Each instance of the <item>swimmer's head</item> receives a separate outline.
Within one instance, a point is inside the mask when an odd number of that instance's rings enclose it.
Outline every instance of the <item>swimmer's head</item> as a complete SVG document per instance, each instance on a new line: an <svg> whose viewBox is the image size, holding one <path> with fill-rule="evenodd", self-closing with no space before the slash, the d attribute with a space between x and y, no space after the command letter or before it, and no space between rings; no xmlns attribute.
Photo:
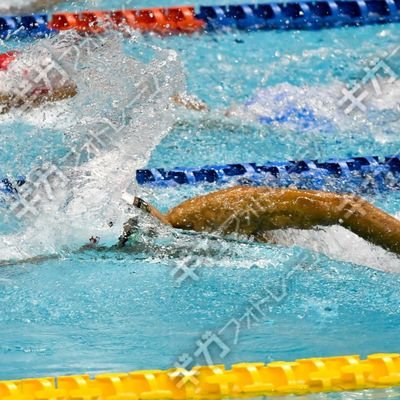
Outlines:
<svg viewBox="0 0 400 400"><path fill-rule="evenodd" d="M129 219L124 225L124 229L127 228L134 230L140 229L139 228L139 217L137 216L136 216L129 218Z"/></svg>
<svg viewBox="0 0 400 400"><path fill-rule="evenodd" d="M132 235L136 235L139 231L139 218L137 217L132 217L124 224L123 228L123 232L118 241L118 247L123 247Z"/></svg>
<svg viewBox="0 0 400 400"><path fill-rule="evenodd" d="M95 245L99 243L100 239L100 237L96 236L91 236L91 238L89 240L90 244Z"/></svg>

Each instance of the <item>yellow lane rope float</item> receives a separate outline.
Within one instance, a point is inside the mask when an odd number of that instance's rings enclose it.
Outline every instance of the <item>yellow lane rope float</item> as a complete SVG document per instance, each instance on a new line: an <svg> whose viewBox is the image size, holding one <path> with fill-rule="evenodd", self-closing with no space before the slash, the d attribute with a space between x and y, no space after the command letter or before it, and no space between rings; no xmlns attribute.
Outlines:
<svg viewBox="0 0 400 400"><path fill-rule="evenodd" d="M98 375L91 379L88 375L80 375L38 378L9 381L0 381L0 400L98 400L105 399L109 400L170 399L216 399L224 397L252 397L263 395L302 394L320 392L344 391L368 389L381 389L400 385L400 354L372 354L363 360L357 355L320 358L299 359L293 362L249 363L234 364L229 371L222 365L198 366L190 370L177 368L164 371L160 370L146 370L123 373L110 373Z"/></svg>

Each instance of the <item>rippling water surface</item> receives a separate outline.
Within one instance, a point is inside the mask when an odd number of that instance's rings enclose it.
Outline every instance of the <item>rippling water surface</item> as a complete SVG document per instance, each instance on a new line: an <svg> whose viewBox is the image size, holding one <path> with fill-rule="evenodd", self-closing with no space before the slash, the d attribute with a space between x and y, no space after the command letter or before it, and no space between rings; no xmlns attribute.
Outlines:
<svg viewBox="0 0 400 400"><path fill-rule="evenodd" d="M70 70L81 91L75 99L41 107L25 114L18 110L0 117L0 158L2 175L27 174L41 163L57 161L110 121L124 126L123 135L116 135L93 159L87 157L74 164L61 164L69 183L53 202L43 203L44 210L38 218L18 220L7 207L0 208L0 263L11 264L0 269L0 379L72 373L171 367L183 353L193 357L193 364L205 364L204 355L195 356L197 342L207 330L216 333L230 349L223 358L215 346L210 354L214 362L265 361L317 356L396 351L399 344L399 258L374 247L337 227L315 232L294 232L280 237L280 245L262 245L244 241L178 233L142 220L142 230L123 252L112 248L124 222L132 212L120 197L125 190L138 193L164 210L189 197L218 188L213 185L162 189L133 187L134 169L145 166L166 167L308 158L322 158L396 154L399 149L399 83L385 84L379 96L370 89L366 112L345 113L337 103L346 84L350 86L364 78L366 68L395 49L400 38L397 24L310 32L277 32L227 33L161 38L155 36L126 38L111 34L95 52L83 54L78 68ZM171 104L169 96L187 90L207 103L211 111L203 113L185 111ZM369 193L366 198L392 214L400 215L399 192ZM157 98L146 97L128 109L127 105L142 83L156 78L162 88ZM387 398L399 396L396 391L368 391L351 394L317 395L307 398ZM25 48L34 60L44 43L8 42L3 48ZM122 5L109 1L73 3L78 8L110 8ZM58 49L76 45L73 36L47 42L47 47ZM91 235L100 235L102 248L79 250ZM400 75L398 54L386 61ZM239 332L228 325L233 319L241 320ZM186 280L181 275L188 264L192 273ZM262 110L251 108L255 98L260 102Z"/></svg>

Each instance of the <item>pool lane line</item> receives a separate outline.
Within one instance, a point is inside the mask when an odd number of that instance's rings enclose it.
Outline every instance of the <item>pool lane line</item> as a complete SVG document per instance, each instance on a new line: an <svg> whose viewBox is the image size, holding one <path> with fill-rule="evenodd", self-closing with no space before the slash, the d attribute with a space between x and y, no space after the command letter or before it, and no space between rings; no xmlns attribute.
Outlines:
<svg viewBox="0 0 400 400"><path fill-rule="evenodd" d="M375 156L354 157L345 159L333 158L326 161L310 160L267 162L263 164L254 163L241 163L217 165L211 165L199 167L180 167L169 169L162 168L140 169L136 170L136 182L140 185L149 185L165 187L188 184L193 185L200 183L224 183L240 179L245 183L261 184L275 182L282 185L294 183L306 184L313 188L320 188L331 178L336 178L348 184L359 185L365 183L365 178L371 178L371 183L383 190L397 187L400 179L400 157L396 155L382 158ZM393 186L388 185L388 180Z"/></svg>
<svg viewBox="0 0 400 400"><path fill-rule="evenodd" d="M243 363L233 364L231 369L225 369L224 365L195 366L190 370L178 367L166 370L147 370L122 373L108 373L97 375L92 378L87 374L6 381L0 381L0 399L6 400L32 398L45 400L56 399L72 400L95 399L113 400L120 399L140 400L159 399L183 400L188 399L212 399L296 394L301 395L310 393L352 391L357 390L390 388L400 386L400 353L381 353L369 355L366 359L362 359L357 355L305 358L288 362L276 361L268 363Z"/></svg>
<svg viewBox="0 0 400 400"><path fill-rule="evenodd" d="M194 6L155 7L151 8L107 11L58 12L52 15L40 14L35 14L24 16L0 16L0 38L5 39L12 38L41 37L53 34L59 31L72 29L91 34L102 33L107 25L117 28L128 27L146 32L155 32L164 35L233 29L246 31L265 30L286 30L293 29L314 30L337 27L392 23L400 21L400 0L349 0L345 1L323 0L315 1L299 1L230 5L200 6L198 12Z"/></svg>

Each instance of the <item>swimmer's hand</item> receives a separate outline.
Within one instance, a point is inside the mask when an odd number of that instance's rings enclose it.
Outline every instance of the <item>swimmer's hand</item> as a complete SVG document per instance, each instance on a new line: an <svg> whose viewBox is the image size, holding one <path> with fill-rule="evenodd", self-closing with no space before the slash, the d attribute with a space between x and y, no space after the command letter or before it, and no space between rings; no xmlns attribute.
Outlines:
<svg viewBox="0 0 400 400"><path fill-rule="evenodd" d="M207 111L209 110L207 105L203 102L198 99L194 96L190 96L185 94L177 94L173 96L172 95L171 100L176 104L182 106L189 110L198 111Z"/></svg>
<svg viewBox="0 0 400 400"><path fill-rule="evenodd" d="M135 196L134 200L133 201L133 205L143 211L147 213L150 213L150 207L148 203L142 199L140 198Z"/></svg>

